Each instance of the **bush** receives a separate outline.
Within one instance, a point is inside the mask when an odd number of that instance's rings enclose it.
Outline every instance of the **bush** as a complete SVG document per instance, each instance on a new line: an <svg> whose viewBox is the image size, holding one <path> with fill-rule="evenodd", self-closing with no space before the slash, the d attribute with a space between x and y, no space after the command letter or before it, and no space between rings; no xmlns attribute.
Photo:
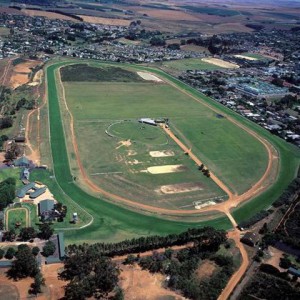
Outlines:
<svg viewBox="0 0 300 300"><path fill-rule="evenodd" d="M281 260L280 261L279 266L284 269L287 269L292 266L292 264L290 260L288 258L284 257L279 259Z"/></svg>
<svg viewBox="0 0 300 300"><path fill-rule="evenodd" d="M40 251L39 247L35 246L37 247L33 247L32 250L32 254L35 256L37 256Z"/></svg>
<svg viewBox="0 0 300 300"><path fill-rule="evenodd" d="M3 249L0 249L0 258L1 260L4 256L5 252Z"/></svg>
<svg viewBox="0 0 300 300"><path fill-rule="evenodd" d="M51 241L47 241L44 247L43 248L43 255L47 257L54 254L54 253L56 249L56 245Z"/></svg>
<svg viewBox="0 0 300 300"><path fill-rule="evenodd" d="M12 259L16 253L16 250L13 248L11 247L7 249L5 256L6 259Z"/></svg>

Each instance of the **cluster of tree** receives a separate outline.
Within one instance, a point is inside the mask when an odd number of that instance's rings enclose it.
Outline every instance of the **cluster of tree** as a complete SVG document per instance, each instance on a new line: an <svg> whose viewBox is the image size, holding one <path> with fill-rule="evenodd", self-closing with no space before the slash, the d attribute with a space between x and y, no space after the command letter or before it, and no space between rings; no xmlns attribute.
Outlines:
<svg viewBox="0 0 300 300"><path fill-rule="evenodd" d="M28 241L34 239L35 237L39 237L40 239L49 240L49 238L53 235L54 231L54 230L49 223L43 223L39 225L39 231L36 231L35 228L31 227L27 227L21 228L19 235L19 239L22 241ZM14 228L3 233L2 240L5 241L14 241L17 236Z"/></svg>
<svg viewBox="0 0 300 300"><path fill-rule="evenodd" d="M285 272L281 272L276 268L270 265L262 264L259 271L254 274L250 281L245 287L239 297L239 299L249 299L249 297L256 299L263 299L270 300L276 299L280 300L287 299L298 299L300 293L299 284L296 284L289 282L288 276L281 273L287 273Z"/></svg>
<svg viewBox="0 0 300 300"><path fill-rule="evenodd" d="M10 161L15 159L20 155L22 150L21 151L21 147L18 144L13 141L12 141L10 145L10 146L9 150L8 148L5 154L5 159Z"/></svg>
<svg viewBox="0 0 300 300"><path fill-rule="evenodd" d="M297 177L297 178L294 179L284 191L281 195L273 204L274 207L278 207L286 204L287 205L288 205L293 201L294 197L295 194L299 192L300 188L300 180L299 173Z"/></svg>
<svg viewBox="0 0 300 300"><path fill-rule="evenodd" d="M8 136L7 135L3 135L1 136L0 137L0 148L4 148L3 147L4 142L8 140Z"/></svg>
<svg viewBox="0 0 300 300"><path fill-rule="evenodd" d="M66 258L63 271L60 275L61 278L69 281L65 289L65 298L72 300L81 300L92 297L99 299L120 299L120 289L118 286L118 279L119 271L116 266L111 260L110 258L104 256L90 247L87 251L79 251ZM115 296L108 298L108 293L113 293Z"/></svg>
<svg viewBox="0 0 300 300"><path fill-rule="evenodd" d="M165 46L166 44L166 42L163 38L158 36L155 36L151 38L150 41L150 45L153 46Z"/></svg>
<svg viewBox="0 0 300 300"><path fill-rule="evenodd" d="M146 269L153 273L159 272L167 276L168 280L168 287L175 290L180 290L184 296L190 299L197 299L201 300L212 299L217 299L221 291L226 285L228 280L234 271L233 262L232 257L217 255L215 253L217 249L207 251L198 246L196 243L194 247L185 249L175 252L168 248L163 254L156 253L155 251L151 257L137 258L130 256L125 260L125 263L131 263L136 262L144 269ZM203 259L209 259L215 262L218 266L219 270L210 277L203 280L198 279L195 271L201 263Z"/></svg>
<svg viewBox="0 0 300 300"><path fill-rule="evenodd" d="M24 108L28 110L30 110L34 108L35 106L35 101L31 99L32 100L27 100L27 99L23 97L24 98L22 98L17 102L16 107L16 111L19 111L20 108Z"/></svg>
<svg viewBox="0 0 300 300"><path fill-rule="evenodd" d="M4 117L0 118L0 129L3 129L7 128L12 127L13 123L13 119L9 116Z"/></svg>
<svg viewBox="0 0 300 300"><path fill-rule="evenodd" d="M24 244L20 244L18 248L14 255L16 259L12 263L12 265L8 272L7 271L8 276L16 280L28 277L33 277L34 281L29 292L35 294L40 293L42 285L44 285L44 279L39 269L38 264L36 260L35 254L36 250L35 248L31 249L28 245Z"/></svg>
<svg viewBox="0 0 300 300"><path fill-rule="evenodd" d="M0 183L0 196L1 194L0 201L0 210L2 210L6 207L11 203L13 203L13 201L15 197L16 184L16 180L13 178L8 178L6 179Z"/></svg>
<svg viewBox="0 0 300 300"><path fill-rule="evenodd" d="M47 241L44 246L43 248L43 252L42 254L46 257L53 255L55 253L56 247L55 243L54 243L51 241Z"/></svg>
<svg viewBox="0 0 300 300"><path fill-rule="evenodd" d="M222 242L227 241L226 232L222 230L217 230L211 227L206 227L202 228L193 228L179 234L172 234L165 236L154 236L135 238L130 240L126 240L118 243L104 244L106 243L98 243L91 245L86 244L78 245L69 245L67 248L67 253L69 257L79 252L86 252L90 249L106 256L112 257L117 255L121 255L141 252L178 245L184 245L190 242L196 241L199 246L204 250L210 250L217 249Z"/></svg>
<svg viewBox="0 0 300 300"><path fill-rule="evenodd" d="M205 169L205 168L204 164L201 164L198 168L201 172L202 170L202 172L205 176L209 178L210 177L210 173L209 169Z"/></svg>
<svg viewBox="0 0 300 300"><path fill-rule="evenodd" d="M263 210L261 211L260 211L248 219L241 221L238 225L239 228L243 228L245 229L250 227L255 224L261 220L265 218L269 215L269 211Z"/></svg>

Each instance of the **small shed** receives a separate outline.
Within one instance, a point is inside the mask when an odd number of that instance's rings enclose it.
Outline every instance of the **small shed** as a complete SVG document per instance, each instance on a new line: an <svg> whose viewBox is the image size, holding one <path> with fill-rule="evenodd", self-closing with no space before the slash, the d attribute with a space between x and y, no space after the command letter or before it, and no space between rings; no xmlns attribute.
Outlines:
<svg viewBox="0 0 300 300"><path fill-rule="evenodd" d="M13 165L17 167L24 167L28 168L30 165L30 161L24 156L22 156L22 157L13 161Z"/></svg>
<svg viewBox="0 0 300 300"><path fill-rule="evenodd" d="M241 242L250 246L253 247L258 243L259 239L259 238L258 234L252 232L248 232L241 238Z"/></svg>

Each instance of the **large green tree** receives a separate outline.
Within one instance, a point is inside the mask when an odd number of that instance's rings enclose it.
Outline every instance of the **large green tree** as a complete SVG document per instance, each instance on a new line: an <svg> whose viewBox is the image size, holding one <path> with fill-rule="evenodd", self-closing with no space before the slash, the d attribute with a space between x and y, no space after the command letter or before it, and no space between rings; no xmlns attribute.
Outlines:
<svg viewBox="0 0 300 300"><path fill-rule="evenodd" d="M9 276L13 278L18 279L28 277L34 277L39 271L37 262L34 255L33 255L29 246L25 244L23 244L18 247L18 250L15 256L17 260L14 260L11 268L8 273Z"/></svg>

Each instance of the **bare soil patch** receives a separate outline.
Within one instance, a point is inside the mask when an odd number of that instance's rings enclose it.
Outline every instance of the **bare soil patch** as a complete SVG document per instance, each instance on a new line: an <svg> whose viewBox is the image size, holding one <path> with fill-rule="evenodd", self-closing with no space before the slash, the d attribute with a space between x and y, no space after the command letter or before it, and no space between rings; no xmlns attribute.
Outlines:
<svg viewBox="0 0 300 300"><path fill-rule="evenodd" d="M238 68L240 67L236 64L231 63L217 58L203 58L202 60L205 62L210 63L214 65L216 65L220 67L227 68Z"/></svg>
<svg viewBox="0 0 300 300"><path fill-rule="evenodd" d="M182 172L188 170L186 169L188 168L183 165L165 165L163 166L156 166L148 167L147 170L149 173L154 174L162 174L169 173Z"/></svg>
<svg viewBox="0 0 300 300"><path fill-rule="evenodd" d="M158 82L162 82L162 80L156 76L150 73L146 72L137 72L137 74L145 80L150 81Z"/></svg>
<svg viewBox="0 0 300 300"><path fill-rule="evenodd" d="M130 138L129 140L121 141L117 144L120 144L115 148L118 149L123 146L127 147L131 146L131 143Z"/></svg>
<svg viewBox="0 0 300 300"><path fill-rule="evenodd" d="M174 292L163 287L165 276L161 274L152 274L146 270L142 270L138 265L130 266L123 266L122 264L121 268L120 281L120 285L124 292L125 296L125 300L133 300L131 299L140 300L155 300L161 299L168 296L172 299L177 300L181 300L186 299L179 295Z"/></svg>
<svg viewBox="0 0 300 300"><path fill-rule="evenodd" d="M29 75L32 71L32 67L33 68L40 64L40 61L26 61L26 62L19 64L14 67L12 75L10 81L10 86L15 89L16 88L29 82Z"/></svg>
<svg viewBox="0 0 300 300"><path fill-rule="evenodd" d="M14 285L6 284L2 284L0 281L0 300L10 300L19 299L19 294L17 289Z"/></svg>
<svg viewBox="0 0 300 300"><path fill-rule="evenodd" d="M111 25L120 26L129 26L131 22L130 20L113 18L91 17L93 16L77 15L80 17L84 20L84 22L92 23L97 24Z"/></svg>
<svg viewBox="0 0 300 300"><path fill-rule="evenodd" d="M137 152L133 150L128 150L127 153L128 156L133 156L137 154Z"/></svg>
<svg viewBox="0 0 300 300"><path fill-rule="evenodd" d="M205 260L197 269L195 272L196 272L196 274L197 278L201 279L206 278L212 276L213 273L217 267L215 263L214 262L209 260Z"/></svg>
<svg viewBox="0 0 300 300"><path fill-rule="evenodd" d="M202 19L200 18L182 11L169 10L155 9L150 9L148 10L141 10L137 12L141 14L146 14L150 17L152 18L164 20L179 21L199 21Z"/></svg>
<svg viewBox="0 0 300 300"><path fill-rule="evenodd" d="M244 59L252 61L254 61L258 60L257 58L241 55L234 55L235 57Z"/></svg>
<svg viewBox="0 0 300 300"><path fill-rule="evenodd" d="M39 70L34 76L33 81L27 85L31 86L36 86L40 84L41 84L43 74L43 70Z"/></svg>
<svg viewBox="0 0 300 300"><path fill-rule="evenodd" d="M196 191L201 190L203 190L203 186L199 183L180 183L178 184L168 185L164 185L160 187L160 191L165 194L169 194L184 193Z"/></svg>
<svg viewBox="0 0 300 300"><path fill-rule="evenodd" d="M282 251L275 248L271 246L268 247L271 256L272 257L265 261L266 263L271 265L277 268L282 272L287 271L283 269L279 266L280 260L280 259L284 253Z"/></svg>
<svg viewBox="0 0 300 300"><path fill-rule="evenodd" d="M173 151L171 150L165 150L161 151L150 151L149 153L151 157L159 158L160 157L171 157L175 155Z"/></svg>

